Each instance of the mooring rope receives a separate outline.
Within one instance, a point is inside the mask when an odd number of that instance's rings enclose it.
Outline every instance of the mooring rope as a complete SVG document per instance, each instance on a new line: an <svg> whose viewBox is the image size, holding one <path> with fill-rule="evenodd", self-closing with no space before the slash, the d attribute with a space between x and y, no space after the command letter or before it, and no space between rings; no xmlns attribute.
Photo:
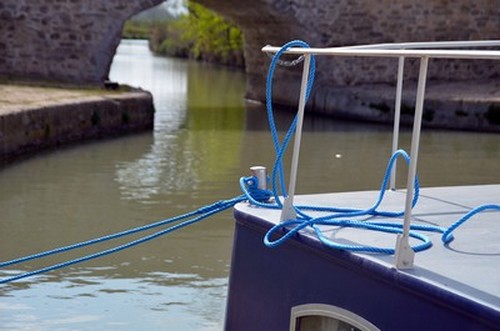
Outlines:
<svg viewBox="0 0 500 331"><path fill-rule="evenodd" d="M246 195L241 195L231 199L218 201L210 205L205 206L194 211L178 216L113 234L73 244L11 260L0 263L0 267L8 266L31 260L34 260L68 251L127 236L183 220L188 219L180 223L124 244L57 264L52 265L36 270L5 278L0 280L0 284L6 283L47 272L63 268L72 265L105 256L143 243L201 221L213 215L232 207L237 203L247 199Z"/></svg>

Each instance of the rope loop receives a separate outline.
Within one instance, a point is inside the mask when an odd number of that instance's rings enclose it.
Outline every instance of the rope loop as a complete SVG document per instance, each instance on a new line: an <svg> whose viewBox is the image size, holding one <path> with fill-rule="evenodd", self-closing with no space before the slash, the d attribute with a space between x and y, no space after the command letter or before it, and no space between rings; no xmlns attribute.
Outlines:
<svg viewBox="0 0 500 331"><path fill-rule="evenodd" d="M334 249L361 252L387 254L395 254L395 248L378 247L366 245L351 245L339 243L330 238L325 236L318 225L326 224L318 221L316 218L309 220L290 220L275 225L267 232L264 238L264 244L268 247L273 248L282 244L287 240L299 234L300 231L307 227L311 226L320 242L326 246ZM402 227L390 226L382 226L368 222L363 222L344 219L333 222L328 222L328 226L335 226L339 228L359 228L379 232L399 234L403 232ZM421 243L414 246L414 251L417 252L430 248L432 243L428 237L415 231L410 231L409 236L421 241ZM276 239L270 239L273 237L279 237Z"/></svg>
<svg viewBox="0 0 500 331"><path fill-rule="evenodd" d="M379 216L395 218L403 215L405 211L392 211L378 210L384 199L389 180L390 174L398 158L402 157L409 166L410 160L409 155L403 150L398 150L393 154L388 163L381 186L379 195L377 201L370 207L366 209L346 208L328 207L305 205L294 206L299 216L298 220L288 220L272 227L266 234L264 238L264 244L269 247L277 247L289 239L298 234L300 230L310 227L322 243L331 248L353 251L388 254L394 254L394 248L377 247L362 245L351 245L341 244L326 236L322 233L320 225L325 226L333 226L339 228L357 228L381 232L392 233L397 234L402 233L402 223L390 222L379 222L370 220L374 217ZM432 244L428 237L412 230L443 232L445 229L439 227L427 225L426 226L412 225L410 233L410 236L423 242L412 247L415 251L419 251L429 248ZM417 176L414 185L414 197L412 203L412 207L416 206L419 195L419 181ZM306 212L308 211L321 212L326 213L326 215L313 217ZM359 217L367 217L367 221L360 221Z"/></svg>
<svg viewBox="0 0 500 331"><path fill-rule="evenodd" d="M282 142L280 142L273 113L272 95L273 87L273 78L276 67L280 60L280 58L287 49L294 47L310 48L306 42L299 40L293 40L283 45L278 52L274 55L270 64L266 81L266 107L270 129L276 155L275 163L272 170L271 183L273 190L276 203L281 207L281 202L279 198L279 191L285 198L287 195L284 172L282 162L284 154L295 131L297 122L297 115L293 120ZM314 80L316 63L314 56L311 56L310 69L309 68L308 84L306 90L306 102L311 93Z"/></svg>
<svg viewBox="0 0 500 331"><path fill-rule="evenodd" d="M481 212L488 210L495 210L500 211L500 204L486 204L477 207L473 209L466 214L450 226L447 230L443 232L441 239L445 245L449 243L454 240L453 232L459 227L471 218Z"/></svg>

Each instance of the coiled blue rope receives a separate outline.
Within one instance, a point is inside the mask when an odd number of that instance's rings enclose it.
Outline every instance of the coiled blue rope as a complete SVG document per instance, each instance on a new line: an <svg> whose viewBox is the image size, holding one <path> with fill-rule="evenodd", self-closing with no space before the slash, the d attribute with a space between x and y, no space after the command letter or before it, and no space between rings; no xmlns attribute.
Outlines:
<svg viewBox="0 0 500 331"><path fill-rule="evenodd" d="M399 150L391 158L388 164L377 201L369 208L363 210L359 209L313 206L294 206L298 216L296 220L287 220L276 225L267 232L264 238L264 244L269 247L275 247L280 245L288 239L298 234L300 230L311 227L321 242L327 246L338 249L376 253L394 254L394 248L383 248L368 246L339 244L324 236L319 226L323 225L358 228L391 233L402 233L404 227L400 222L361 221L352 219L365 216L401 217L405 211L383 211L377 210L383 200L391 170L397 157L402 156L409 165L410 158L405 151ZM308 44L299 40L294 40L283 45L273 58L270 64L266 84L266 102L267 114L272 138L276 155L271 177L272 194L275 198L273 203L249 200L253 204L260 207L278 209L282 208L280 193L284 199L287 195L282 161L292 135L296 132L297 116L293 120L281 144L279 140L273 113L272 94L273 88L273 78L276 66L282 54L292 47L300 47L309 48ZM486 209L500 209L500 205L485 205L472 210L448 229L436 226L422 225L411 225L409 235L421 241L421 243L412 247L417 252L431 247L432 243L428 237L414 231L429 231L443 233L442 240L445 244L453 239L452 232L458 227L474 215ZM313 86L315 69L315 59L312 55L306 94L306 102L309 97ZM419 193L418 178L415 178L414 197L412 203L412 208L417 204ZM330 213L325 216L319 217L312 217L305 212L312 211ZM240 181L240 185L245 195L245 183ZM277 236L279 239L270 239Z"/></svg>
<svg viewBox="0 0 500 331"><path fill-rule="evenodd" d="M398 157L403 157L408 164L410 159L406 152L402 150L398 150L391 158L386 169L378 198L372 206L366 209L343 208L310 206L295 206L299 213L299 218L296 220L288 220L275 225L266 234L264 238L265 245L269 247L276 247L295 235L301 230L307 227L311 227L320 241L327 246L333 248L353 251L390 254L394 254L394 248L383 248L361 245L349 245L337 243L324 236L319 226L324 225L342 227L362 228L368 230L391 233L402 233L402 224L376 221L362 221L355 219L364 216L370 216L399 217L403 215L404 211L386 211L378 209L384 198L390 175L393 166ZM413 230L422 230L442 232L446 229L435 226L412 226L409 235L423 242L413 247L414 251L420 251L431 247L432 243L426 236L415 232ZM418 178L416 178L414 196L412 207L416 205L419 195L419 185ZM319 217L313 217L304 212L305 210L327 212L327 215ZM270 239L274 237L281 235L278 239Z"/></svg>
<svg viewBox="0 0 500 331"><path fill-rule="evenodd" d="M366 222L352 221L345 220L345 218L367 215L380 215L396 217L402 215L403 212L396 212L378 211L377 209L383 199L391 168L398 156L403 156L408 163L410 159L405 151L397 151L390 160L378 199L373 206L366 210L311 206L294 206L298 216L298 220L289 220L276 225L270 229L264 238L264 243L269 247L276 247L306 227L313 227L318 237L325 245L342 249L361 250L376 252L393 253L394 249L380 248L366 246L358 247L335 244L322 235L317 225L323 224L336 225L342 222L342 226L363 227L379 231L398 233L403 230L394 225L390 226L371 224ZM292 47L300 47L309 48L308 44L302 41L294 40L283 45L273 58L270 64L266 81L266 102L267 114L272 138L276 155L276 159L273 167L271 179L272 189L275 203L269 204L257 203L249 199L253 204L263 207L277 209L282 207L280 192L283 197L287 196L282 160L292 136L296 131L297 115L293 120L281 144L280 143L273 113L272 93L273 89L273 78L276 67L282 54ZM315 71L315 58L311 56L311 63L306 90L306 100L309 99L314 81ZM428 239L412 232L410 235L425 242L413 248L419 250L424 249L432 245ZM305 213L306 210L337 213L323 217L314 218ZM271 236L284 229L288 232L278 239L271 241ZM416 178L413 206L417 203L419 186Z"/></svg>

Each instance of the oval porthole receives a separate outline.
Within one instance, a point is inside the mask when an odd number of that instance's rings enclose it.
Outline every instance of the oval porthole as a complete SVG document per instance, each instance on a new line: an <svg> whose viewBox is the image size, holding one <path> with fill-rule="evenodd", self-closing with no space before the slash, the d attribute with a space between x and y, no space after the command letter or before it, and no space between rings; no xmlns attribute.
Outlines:
<svg viewBox="0 0 500 331"><path fill-rule="evenodd" d="M368 331L380 331L377 327L360 316L342 308L330 305L322 304L304 304L292 308L291 312L290 327L290 331Z"/></svg>

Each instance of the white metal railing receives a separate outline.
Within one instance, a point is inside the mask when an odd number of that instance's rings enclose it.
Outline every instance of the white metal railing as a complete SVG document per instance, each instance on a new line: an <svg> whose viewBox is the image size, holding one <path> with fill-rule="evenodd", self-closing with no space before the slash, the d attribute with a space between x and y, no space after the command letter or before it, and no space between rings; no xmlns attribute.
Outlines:
<svg viewBox="0 0 500 331"><path fill-rule="evenodd" d="M456 48L500 47L500 40L484 40L477 41L418 42L412 43L378 44L328 48L290 48L285 53L290 54L305 55L305 62L302 77L300 97L298 109L298 120L296 129L291 168L288 196L284 202L281 219L295 219L296 215L293 206L298 166L303 121L306 99L305 93L308 82L309 63L312 55L323 56L354 57L372 57L399 58L398 67L392 149L393 154L398 148L400 115L402 99L404 64L405 58L415 58L420 59L420 66L418 80L414 119L411 142L410 161L407 180L403 230L402 234L398 236L396 245L395 266L401 269L412 268L414 259L414 252L409 243L409 236L413 195L417 166L425 91L427 76L428 61L433 58L456 59L481 59L500 60L500 51L496 50L461 49ZM266 45L261 51L268 53L276 53L280 48ZM391 174L390 189L395 189L396 168Z"/></svg>

